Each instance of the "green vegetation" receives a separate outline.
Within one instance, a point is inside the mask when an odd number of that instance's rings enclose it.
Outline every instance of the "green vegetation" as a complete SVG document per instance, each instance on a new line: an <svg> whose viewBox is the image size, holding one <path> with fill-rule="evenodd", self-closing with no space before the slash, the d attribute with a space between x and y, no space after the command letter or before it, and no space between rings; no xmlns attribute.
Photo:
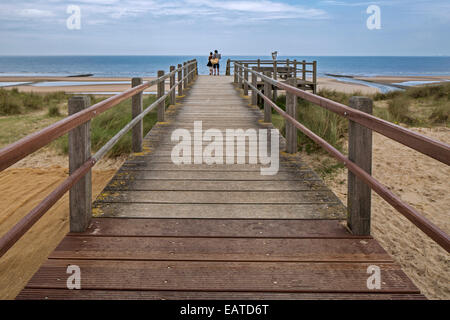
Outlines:
<svg viewBox="0 0 450 320"><path fill-rule="evenodd" d="M59 105L62 103L66 102L69 96L62 92L48 93L44 94L20 92L15 88L11 90L0 89L0 116L24 114L44 109L46 107L51 108Z"/></svg>
<svg viewBox="0 0 450 320"><path fill-rule="evenodd" d="M57 117L61 116L61 114L58 107L56 106L50 106L48 109L48 116L51 117Z"/></svg>
<svg viewBox="0 0 450 320"><path fill-rule="evenodd" d="M44 94L28 93L20 92L16 89L8 90L0 89L0 147L3 147L41 129L42 129L67 116L67 102L70 96L60 92ZM98 116L91 121L91 144L93 152L97 151L131 120L131 99L127 100ZM121 139L108 154L109 157L117 157L131 152L131 131ZM57 151L63 154L67 154L68 150L68 139L66 134L53 142L47 147ZM148 132L157 121L156 110L151 112L144 119L144 135ZM144 97L144 107L148 106L157 99L152 94ZM92 105L105 99L105 97L98 97L90 95Z"/></svg>
<svg viewBox="0 0 450 320"><path fill-rule="evenodd" d="M385 94L379 93L370 96L374 101L374 115L387 121L397 123L406 126L450 126L450 83L447 84L408 88L407 90L390 92ZM324 139L334 147L345 153L344 146L347 139L348 125L348 120L323 108L299 98L297 112L297 118L299 122ZM308 154L326 154L323 149L298 130L299 140L299 150L304 151ZM343 166L330 157L322 157L324 161L319 161L314 169L322 175L328 175ZM330 90L320 90L317 95L348 105L351 96L364 95L360 93L348 94ZM285 132L285 122L283 117L273 110L272 122L284 136ZM276 101L277 105L286 111L286 99L285 95L279 95Z"/></svg>
<svg viewBox="0 0 450 320"><path fill-rule="evenodd" d="M93 152L97 151L106 143L118 132L131 121L131 100L128 99L109 110L94 118L91 122L91 147ZM131 132L129 132L121 139L120 139L108 154L109 157L116 157L131 153ZM144 118L144 135L149 131L157 121L157 114L155 109ZM54 142L55 147L61 152L65 154L68 152L68 139L65 135ZM151 95L144 98L144 107L146 107L156 100L155 96ZM105 98L96 98L91 96L91 104L97 103Z"/></svg>

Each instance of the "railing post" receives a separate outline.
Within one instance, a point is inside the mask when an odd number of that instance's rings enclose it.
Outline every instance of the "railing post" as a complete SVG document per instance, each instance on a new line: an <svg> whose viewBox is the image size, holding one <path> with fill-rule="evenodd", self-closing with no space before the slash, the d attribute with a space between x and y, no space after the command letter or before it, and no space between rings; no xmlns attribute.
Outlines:
<svg viewBox="0 0 450 320"><path fill-rule="evenodd" d="M302 80L305 81L306 79L306 62L304 59L302 62Z"/></svg>
<svg viewBox="0 0 450 320"><path fill-rule="evenodd" d="M187 83L189 86L191 82L191 78L190 69L191 71L190 67L191 69L190 62L192 61L188 61L187 64L186 69L187 79Z"/></svg>
<svg viewBox="0 0 450 320"><path fill-rule="evenodd" d="M259 58L257 61L258 72L261 72L260 67L261 69L261 61Z"/></svg>
<svg viewBox="0 0 450 320"><path fill-rule="evenodd" d="M234 62L234 84L237 85L238 83L238 69L237 64L238 63Z"/></svg>
<svg viewBox="0 0 450 320"><path fill-rule="evenodd" d="M272 119L272 113L271 106L265 99L264 101L264 122L269 123L271 123ZM264 94L267 98L272 99L272 84L267 81L264 80ZM266 77L270 77L270 72L265 72Z"/></svg>
<svg viewBox="0 0 450 320"><path fill-rule="evenodd" d="M371 188L353 174L352 172L348 171L348 200L347 204L348 212L348 226L354 235L370 235L371 215ZM372 166L372 131L365 127L350 120L349 123L349 139L348 154L349 160L353 162L368 173L371 174ZM350 107L367 113L372 114L372 100L365 97L352 97L350 100Z"/></svg>
<svg viewBox="0 0 450 320"><path fill-rule="evenodd" d="M226 71L226 76L230 76L231 74L230 75L231 60L229 59L227 60Z"/></svg>
<svg viewBox="0 0 450 320"><path fill-rule="evenodd" d="M175 72L172 71L175 71L175 66L170 66L170 72L172 73L170 77L170 88L174 87L175 85ZM173 88L173 89L170 94L170 103L171 105L175 105L176 103L176 88Z"/></svg>
<svg viewBox="0 0 450 320"><path fill-rule="evenodd" d="M165 118L165 98L164 101L161 102L158 107L158 122L164 122ZM165 92L165 81L163 80L158 82L157 91L157 98L164 96ZM163 70L159 70L161 71L158 71L158 78L162 77L165 74Z"/></svg>
<svg viewBox="0 0 450 320"><path fill-rule="evenodd" d="M143 121L141 120L133 127L132 132L132 151L136 153L142 152L143 128ZM143 92L135 94L132 98L132 117L133 119L142 113L143 109ZM132 87L140 86L143 82L143 78L132 78Z"/></svg>
<svg viewBox="0 0 450 320"><path fill-rule="evenodd" d="M239 67L239 89L243 88L243 67L242 69L243 64L242 63Z"/></svg>
<svg viewBox="0 0 450 320"><path fill-rule="evenodd" d="M287 74L287 78L290 78L290 61L288 58L286 61L286 68Z"/></svg>
<svg viewBox="0 0 450 320"><path fill-rule="evenodd" d="M297 128L289 121L285 120L286 134L286 138L287 142L286 147L286 152L292 154L297 152L298 145L298 141ZM286 111L289 115L295 119L297 118L297 96L291 93L286 93ZM297 78L289 78L287 81L288 84L296 88L297 82Z"/></svg>
<svg viewBox="0 0 450 320"><path fill-rule="evenodd" d="M278 61L274 60L273 77L271 77L275 80L277 80L278 79L277 62ZM274 88L273 93L273 100L276 101L277 97L277 90L278 89Z"/></svg>
<svg viewBox="0 0 450 320"><path fill-rule="evenodd" d="M252 89L252 105L257 105L258 101L257 102L258 95L256 90L254 89ZM252 73L251 76L251 80L253 87L257 88L257 77L255 73ZM253 67L252 70L255 71L255 67Z"/></svg>
<svg viewBox="0 0 450 320"><path fill-rule="evenodd" d="M198 74L198 62L195 58L195 75L197 78Z"/></svg>
<svg viewBox="0 0 450 320"><path fill-rule="evenodd" d="M186 89L188 85L187 72L187 62L184 62L183 65L183 76L184 80L183 81L184 85L184 89Z"/></svg>
<svg viewBox="0 0 450 320"><path fill-rule="evenodd" d="M178 64L178 69L179 69L177 74L178 88L178 96L182 96L183 95L183 91L182 74L182 64Z"/></svg>
<svg viewBox="0 0 450 320"><path fill-rule="evenodd" d="M89 226L92 214L92 174L90 169L89 172L83 177L71 188L69 193L70 205L70 232L84 232ZM69 174L71 174L84 164L91 156L90 125L90 120L69 132L68 136L69 158ZM78 96L69 98L68 107L69 116L86 109L90 106L90 98L85 96Z"/></svg>
<svg viewBox="0 0 450 320"><path fill-rule="evenodd" d="M248 96L248 69L245 69L244 72L244 81L245 79L244 84L244 96ZM248 63L247 64L246 62L245 67L248 68Z"/></svg>
<svg viewBox="0 0 450 320"><path fill-rule="evenodd" d="M317 61L313 61L313 93L315 94L317 91Z"/></svg>
<svg viewBox="0 0 450 320"><path fill-rule="evenodd" d="M294 59L294 78L297 78L297 61L298 60Z"/></svg>

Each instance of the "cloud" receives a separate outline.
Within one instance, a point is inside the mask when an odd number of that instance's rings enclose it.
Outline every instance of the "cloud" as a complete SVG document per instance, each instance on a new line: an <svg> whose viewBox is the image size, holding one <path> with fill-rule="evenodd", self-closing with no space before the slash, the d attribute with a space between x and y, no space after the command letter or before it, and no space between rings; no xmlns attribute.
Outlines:
<svg viewBox="0 0 450 320"><path fill-rule="evenodd" d="M21 17L28 18L40 18L53 17L54 15L54 13L50 11L46 10L34 9L21 9L23 10L18 10L17 14Z"/></svg>

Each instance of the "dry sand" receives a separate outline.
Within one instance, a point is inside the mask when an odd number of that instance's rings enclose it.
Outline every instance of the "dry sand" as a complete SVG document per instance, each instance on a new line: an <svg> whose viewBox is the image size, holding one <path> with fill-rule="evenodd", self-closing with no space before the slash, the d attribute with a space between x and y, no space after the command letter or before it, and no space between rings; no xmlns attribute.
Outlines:
<svg viewBox="0 0 450 320"><path fill-rule="evenodd" d="M23 85L7 87L7 89L16 88L24 92L30 92L45 93L59 91L63 91L67 93L111 92L120 92L129 89L130 85L124 84L104 84L96 85L91 85L36 87L29 85ZM373 94L379 92L379 89L360 84L348 82L344 82L345 78L340 81L330 78L318 77L318 89L326 89L339 91L347 93L352 93L359 92L363 94ZM95 82L100 81L104 82L121 81L130 81L130 78L105 78L83 77L19 77L0 77L0 82L24 82L63 81ZM403 77L395 76L379 76L375 77L355 77L355 79L377 82L387 84L408 81L441 81L450 80L450 76L420 76L422 77L408 76ZM156 86L152 86L145 91L147 92L156 92ZM166 81L166 90L169 89L168 79ZM145 82L156 78L144 78Z"/></svg>
<svg viewBox="0 0 450 320"><path fill-rule="evenodd" d="M414 207L426 217L448 234L450 230L450 167L374 132L373 165L373 176L405 201ZM431 299L450 299L450 254L436 244L374 192L372 192L372 234L396 261L425 295ZM343 169L325 181L337 195L345 205L347 194L347 170ZM450 143L450 128L439 128L429 129L419 128L414 130L434 139Z"/></svg>
<svg viewBox="0 0 450 320"><path fill-rule="evenodd" d="M98 82L131 81L131 78L104 78L82 77L0 77L0 82L46 82L48 81L55 82L55 86L42 87L27 85L22 85L6 87L8 89L17 88L19 91L26 92L47 93L61 91L69 94L74 93L107 92L122 92L130 88L130 85L126 84L97 84L87 85L85 84L81 85L59 86L56 85L58 81L71 82ZM157 88L155 84L144 91L146 92L156 92ZM167 78L166 83L166 90L170 89L169 81ZM144 78L144 81L148 81L156 78Z"/></svg>
<svg viewBox="0 0 450 320"><path fill-rule="evenodd" d="M449 210L450 206L450 168L444 165L377 134L374 134L374 158L373 175L416 208L445 231L450 232ZM450 298L450 256L374 193L372 202L373 212L372 233L382 245L394 258L428 298ZM21 161L11 168L0 174L0 236L6 232L64 179L67 175L67 158L48 151L42 151ZM68 231L68 195L66 195L0 260L0 299L13 299L54 249ZM119 167L124 159L103 161L96 166L93 175L93 198L100 193ZM41 87L19 86L20 90L36 89L40 92L58 91L75 92L120 91L130 87L126 85L102 85L98 86L56 87ZM319 87L348 92L376 93L377 89L358 84L341 82L327 78L319 78ZM346 203L346 189L347 173L343 170L326 181L336 194ZM0 78L0 81L33 81L37 80L86 81L97 81L128 80L116 78L13 78ZM450 128L439 129L416 129L421 133L445 142L450 142ZM378 77L376 81L397 82L412 80L435 80L434 77Z"/></svg>
<svg viewBox="0 0 450 320"><path fill-rule="evenodd" d="M4 234L67 177L69 171L64 164L67 164L67 158L46 152L30 156L6 171L0 173L0 235ZM0 260L0 299L12 299L16 296L68 232L68 193L34 225ZM93 200L100 193L113 176L122 163L123 159L115 161L111 160L101 162L93 169Z"/></svg>

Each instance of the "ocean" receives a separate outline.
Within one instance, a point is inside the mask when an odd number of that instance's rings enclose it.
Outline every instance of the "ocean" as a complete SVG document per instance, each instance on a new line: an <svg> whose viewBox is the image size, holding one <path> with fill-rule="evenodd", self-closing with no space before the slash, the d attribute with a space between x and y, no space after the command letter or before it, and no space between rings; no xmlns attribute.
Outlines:
<svg viewBox="0 0 450 320"><path fill-rule="evenodd" d="M207 55L203 56L19 56L15 57L9 56L0 56L0 76L65 76L85 74L93 74L93 77L144 77L155 76L158 70L168 71L170 65L176 65L190 59L196 58L199 62L199 74L208 74ZM317 60L319 77L328 73L339 75L374 76L429 76L450 75L450 57L359 57L337 56L278 56L279 59L303 60L310 61ZM227 59L272 59L268 56L228 56L222 53L221 68L221 73L224 74Z"/></svg>

